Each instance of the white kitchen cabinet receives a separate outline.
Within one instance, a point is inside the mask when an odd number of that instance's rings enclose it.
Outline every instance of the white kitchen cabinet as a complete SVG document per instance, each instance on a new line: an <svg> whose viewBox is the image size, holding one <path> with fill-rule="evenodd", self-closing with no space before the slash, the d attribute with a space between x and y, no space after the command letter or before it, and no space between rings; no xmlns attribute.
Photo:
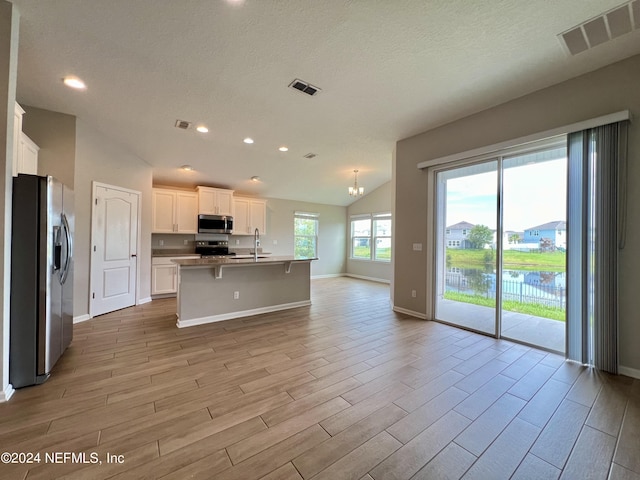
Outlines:
<svg viewBox="0 0 640 480"><path fill-rule="evenodd" d="M18 172L18 159L20 147L20 142L22 131L22 124L24 111L18 103L15 103L14 110L14 120L13 143L12 172L13 176L17 176Z"/></svg>
<svg viewBox="0 0 640 480"><path fill-rule="evenodd" d="M266 200L246 197L239 197L235 196L233 200L234 208L234 223L233 234L240 235L252 235L257 227L261 235L266 233Z"/></svg>
<svg viewBox="0 0 640 480"><path fill-rule="evenodd" d="M37 175L38 173L38 157L39 147L22 131L23 117L24 111L19 104L15 103L14 108L13 152L12 165L12 175L16 177L19 173Z"/></svg>
<svg viewBox="0 0 640 480"><path fill-rule="evenodd" d="M177 293L177 265L152 265L152 285L151 294L153 295Z"/></svg>
<svg viewBox="0 0 640 480"><path fill-rule="evenodd" d="M168 295L177 293L177 265L172 261L178 259L182 259L201 258L197 256L164 257L152 257L152 278L151 295Z"/></svg>
<svg viewBox="0 0 640 480"><path fill-rule="evenodd" d="M36 175L38 174L38 157L39 147L24 133L20 132L20 137L17 162L17 172L20 173Z"/></svg>
<svg viewBox="0 0 640 480"><path fill-rule="evenodd" d="M197 186L199 205L199 214L222 215L233 215L233 190L222 189L210 187Z"/></svg>
<svg viewBox="0 0 640 480"><path fill-rule="evenodd" d="M188 234L197 233L198 196L195 192L191 192L158 188L154 188L152 194L152 233L177 233Z"/></svg>

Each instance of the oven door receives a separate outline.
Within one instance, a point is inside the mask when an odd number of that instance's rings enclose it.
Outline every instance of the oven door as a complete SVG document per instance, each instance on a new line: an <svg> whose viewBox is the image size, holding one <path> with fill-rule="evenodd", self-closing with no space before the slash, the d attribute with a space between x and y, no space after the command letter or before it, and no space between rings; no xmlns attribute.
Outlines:
<svg viewBox="0 0 640 480"><path fill-rule="evenodd" d="M228 227L228 221L231 217L216 215L198 215L198 233L230 233L230 229Z"/></svg>

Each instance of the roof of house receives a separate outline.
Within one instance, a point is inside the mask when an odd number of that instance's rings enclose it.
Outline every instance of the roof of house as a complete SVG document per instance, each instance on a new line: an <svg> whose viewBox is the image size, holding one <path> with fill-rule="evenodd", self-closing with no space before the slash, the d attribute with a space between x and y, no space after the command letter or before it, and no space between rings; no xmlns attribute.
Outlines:
<svg viewBox="0 0 640 480"><path fill-rule="evenodd" d="M547 223L527 228L526 230L566 230L566 221L553 221Z"/></svg>
<svg viewBox="0 0 640 480"><path fill-rule="evenodd" d="M451 230L464 229L470 229L474 227L476 225L466 222L467 221L463 221L447 227L446 228Z"/></svg>

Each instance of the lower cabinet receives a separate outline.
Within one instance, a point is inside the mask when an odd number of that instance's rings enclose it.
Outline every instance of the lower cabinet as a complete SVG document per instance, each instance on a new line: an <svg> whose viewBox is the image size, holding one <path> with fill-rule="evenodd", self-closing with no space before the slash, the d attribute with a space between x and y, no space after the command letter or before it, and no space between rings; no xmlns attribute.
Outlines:
<svg viewBox="0 0 640 480"><path fill-rule="evenodd" d="M151 290L151 295L161 295L176 294L178 285L177 282L177 265L173 263L173 260L178 259L200 258L200 256L180 256L178 257L152 257L152 272L151 279L152 283Z"/></svg>

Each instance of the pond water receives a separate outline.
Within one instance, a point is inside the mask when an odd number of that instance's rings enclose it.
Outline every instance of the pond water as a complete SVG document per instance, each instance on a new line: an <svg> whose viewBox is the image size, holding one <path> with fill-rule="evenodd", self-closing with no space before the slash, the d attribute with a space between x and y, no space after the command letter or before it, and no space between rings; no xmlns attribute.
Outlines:
<svg viewBox="0 0 640 480"><path fill-rule="evenodd" d="M566 308L566 272L535 271L511 269L503 271L502 280L502 295L504 300L512 300L524 303L534 303L552 307ZM494 269L451 267L445 273L445 286L447 291L453 291L490 298L495 298L496 292L496 273Z"/></svg>

